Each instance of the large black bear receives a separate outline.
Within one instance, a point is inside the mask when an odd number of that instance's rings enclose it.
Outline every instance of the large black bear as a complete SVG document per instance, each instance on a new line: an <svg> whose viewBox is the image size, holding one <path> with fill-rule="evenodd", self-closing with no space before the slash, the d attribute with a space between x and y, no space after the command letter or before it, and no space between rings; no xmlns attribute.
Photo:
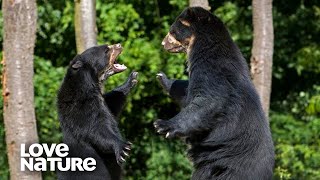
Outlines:
<svg viewBox="0 0 320 180"><path fill-rule="evenodd" d="M193 163L195 169L192 176L192 180L226 179L231 180L263 180L272 178L274 162L274 148L269 127L258 96L250 78L246 62L239 49L232 40L225 26L217 17L200 7L192 7L185 10L180 14L172 25L169 32L162 42L163 47L170 52L187 52L189 81L169 80L164 73L159 73L157 77L161 84L171 97L181 104L182 110L174 117L168 120L156 120L154 125L158 133L165 134L167 138L178 137L183 137L190 146L188 155Z"/></svg>
<svg viewBox="0 0 320 180"><path fill-rule="evenodd" d="M78 55L72 60L69 66L65 77L58 94L58 113L63 135L63 142L69 146L69 157L79 157L83 159L90 157L94 158L97 162L96 169L91 172L70 171L64 172L57 172L58 179L64 179L68 180L75 179L81 179L85 180L92 179L116 180L121 179L121 163L123 163L131 148L131 143L123 139L118 128L116 119L119 115L125 102L126 96L137 83L137 72L132 72L127 81L122 85L108 93L103 95L101 88L103 81L112 75L126 70L126 66L117 63L116 59L122 50L121 44L111 45L112 46L105 45L93 47Z"/></svg>

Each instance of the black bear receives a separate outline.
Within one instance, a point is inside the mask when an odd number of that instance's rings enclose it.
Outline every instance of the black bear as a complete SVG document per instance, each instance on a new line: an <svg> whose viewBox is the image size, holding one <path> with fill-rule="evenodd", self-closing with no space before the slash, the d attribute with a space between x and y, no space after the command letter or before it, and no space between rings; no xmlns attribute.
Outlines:
<svg viewBox="0 0 320 180"><path fill-rule="evenodd" d="M192 7L185 10L176 18L162 44L166 50L173 53L186 52L188 60L189 81L168 79L164 73L159 73L157 77L164 88L174 100L178 101L182 107L181 111L174 117L168 120L158 120L153 123L158 133L163 134L168 138L179 137L185 138L186 143L190 145L188 155L194 166L194 171L192 175L193 180L225 179L248 180L263 180L272 178L274 162L274 149L269 126L256 91L251 81L247 64L239 49L233 41L221 20L209 12L199 7Z"/></svg>
<svg viewBox="0 0 320 180"><path fill-rule="evenodd" d="M137 83L137 72L132 72L125 83L110 92L103 95L101 87L103 82L112 75L126 70L126 66L118 63L116 59L122 50L121 44L110 45L105 45L92 47L85 51L80 55L78 55L71 61L64 79L58 94L58 102L57 100L59 118L63 134L63 142L69 146L69 157L79 157L84 159L88 157L94 158L97 164L95 170L91 172L73 171L61 172L57 172L58 179L103 179L114 180L121 179L121 165L131 149L131 143L124 140L120 133L116 119L119 115L125 102L126 96Z"/></svg>

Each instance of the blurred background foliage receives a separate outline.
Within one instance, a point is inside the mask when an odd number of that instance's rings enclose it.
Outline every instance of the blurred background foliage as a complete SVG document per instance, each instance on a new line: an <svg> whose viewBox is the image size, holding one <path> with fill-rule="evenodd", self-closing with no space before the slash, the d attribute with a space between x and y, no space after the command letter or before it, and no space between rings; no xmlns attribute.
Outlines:
<svg viewBox="0 0 320 180"><path fill-rule="evenodd" d="M109 79L106 85L107 91L124 82L131 70L139 71L139 84L128 99L128 103L120 120L120 125L124 136L134 143L132 154L125 166L125 179L133 180L138 179L180 180L189 179L192 171L191 165L186 156L184 143L178 140L174 141L167 141L163 138L156 135L152 126L152 121L158 118L169 118L175 115L179 109L162 91L155 78L156 72L163 71L173 78L186 79L185 66L186 57L182 54L169 54L162 49L161 42L175 18L188 4L188 0L129 0L107 1L97 0L97 14L98 38L99 44L121 42L125 49L119 61L127 65L129 70L122 74L117 75ZM320 44L320 0L293 0L289 2L285 1L273 1L275 40L270 122L277 153L274 179L320 179ZM71 59L76 55L75 38L73 19L73 1L51 0L38 0L38 27L35 54L35 101L38 130L41 142L61 142L61 136L56 109L56 94L64 75L66 67ZM252 15L251 0L236 0L230 1L210 0L211 10L224 21L236 42L242 51L246 59L250 60L252 41ZM8 179L9 175L6 154L4 134L3 117L0 115L0 179ZM43 173L44 179L54 179L54 173ZM2 114L2 96L0 96L0 114ZM0 10L0 29L2 29L2 14ZM2 48L2 33L0 39Z"/></svg>

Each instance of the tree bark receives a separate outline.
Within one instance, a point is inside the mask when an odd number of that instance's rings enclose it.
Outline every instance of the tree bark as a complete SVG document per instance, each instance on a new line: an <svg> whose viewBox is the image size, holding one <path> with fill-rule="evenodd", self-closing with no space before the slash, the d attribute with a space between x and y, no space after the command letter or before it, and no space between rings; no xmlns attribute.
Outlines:
<svg viewBox="0 0 320 180"><path fill-rule="evenodd" d="M271 92L272 70L273 49L274 41L273 23L272 10L272 0L252 0L253 16L253 44L251 60L251 73L253 80L255 86L261 99L263 108L267 116L269 112L270 96Z"/></svg>
<svg viewBox="0 0 320 180"><path fill-rule="evenodd" d="M6 139L7 149L10 171L10 176L12 180L30 179L35 180L41 179L41 173L37 172L22 172L20 169L20 147L22 143L29 144L38 142L34 106L33 70L34 49L36 36L36 23L37 17L36 0L2 0L2 6L4 25L3 56L2 64L4 65L2 81L3 85L4 109L4 122L6 134Z"/></svg>
<svg viewBox="0 0 320 180"><path fill-rule="evenodd" d="M75 0L75 24L76 40L77 50L78 54L82 53L82 52L91 47L95 46L97 44L96 35L97 37L96 16L95 0Z"/></svg>
<svg viewBox="0 0 320 180"><path fill-rule="evenodd" d="M208 0L189 0L189 3L190 7L194 7L198 6L203 8L207 10L210 10L211 8L209 5L209 4Z"/></svg>

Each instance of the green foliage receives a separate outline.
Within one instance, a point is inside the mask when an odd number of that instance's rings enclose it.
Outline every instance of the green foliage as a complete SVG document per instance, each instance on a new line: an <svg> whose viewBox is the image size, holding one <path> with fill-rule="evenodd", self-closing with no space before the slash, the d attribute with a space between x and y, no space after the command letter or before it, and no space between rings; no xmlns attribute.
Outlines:
<svg viewBox="0 0 320 180"><path fill-rule="evenodd" d="M38 129L38 133L40 138L40 142L55 143L60 142L62 137L60 132L59 125L59 121L57 120L56 95L61 83L64 76L65 72L64 68L60 67L57 68L53 67L50 61L46 61L45 59L36 57L34 62L35 74L34 78L35 92L35 109L37 121Z"/></svg>
<svg viewBox="0 0 320 180"><path fill-rule="evenodd" d="M253 38L252 31L252 24L247 22L251 21L252 11L251 6L240 6L235 2L230 2L226 1L223 5L218 7L214 10L214 14L220 18L228 28L229 31L233 39L241 49L241 51L246 59L249 60L250 58L251 52L252 36ZM241 27L241 30L239 30L239 27Z"/></svg>
<svg viewBox="0 0 320 180"><path fill-rule="evenodd" d="M276 146L276 156L275 179L320 179L320 174L318 170L320 167L320 152L319 146L320 142L319 138L320 130L319 101L320 87L315 85L310 90L289 94L288 98L278 103L281 105L274 106L279 111L273 112L270 119L274 142Z"/></svg>
<svg viewBox="0 0 320 180"><path fill-rule="evenodd" d="M319 102L320 86L316 85L313 85L310 89L303 91L298 92L294 92L290 94L286 97L286 99L280 101L274 102L273 107L279 111L287 112L294 116L294 117L299 118L306 121L318 116L319 114Z"/></svg>
<svg viewBox="0 0 320 180"><path fill-rule="evenodd" d="M320 167L320 141L319 137L320 131L320 117L306 122L296 119L290 115L274 113L271 117L271 126L273 133L273 139L275 143L276 147L276 152L277 156L276 161L275 175L276 179L320 179L320 172L318 171Z"/></svg>
<svg viewBox="0 0 320 180"><path fill-rule="evenodd" d="M315 44L313 45L307 46L302 48L297 51L296 55L297 61L295 65L294 66L298 72L299 75L301 75L302 71L312 71L318 74L319 72L320 74L320 46L319 46ZM291 66L293 66L292 63Z"/></svg>
<svg viewBox="0 0 320 180"><path fill-rule="evenodd" d="M148 167L148 173L146 177L147 180L161 179L172 180L178 179L181 180L187 180L191 178L185 174L191 174L192 170L190 162L185 158L186 154L185 151L180 148L176 144L181 146L181 142L174 141L169 144L169 148L163 141L158 142L154 141L152 145L152 155L146 163Z"/></svg>
<svg viewBox="0 0 320 180"><path fill-rule="evenodd" d="M107 39L108 42L124 42L129 39L133 40L138 37L140 37L143 33L143 29L141 29L144 21L140 18L138 13L134 9L131 4L125 4L113 3L105 4L97 0L97 24L99 32L98 37L98 41L103 41ZM116 21L118 23L112 23Z"/></svg>
<svg viewBox="0 0 320 180"><path fill-rule="evenodd" d="M8 162L6 154L2 154L1 156L0 154L0 175L1 179L8 179L9 177L9 173ZM6 147L5 138L5 132L3 123L3 119L1 116L0 127L0 152L6 152ZM0 106L1 108L1 114L3 113L2 110L3 106L2 101L4 99L0 98L1 102ZM1 90L0 92L2 92Z"/></svg>
<svg viewBox="0 0 320 180"><path fill-rule="evenodd" d="M1 85L0 92L1 96L0 97L0 134L0 152L6 152L5 134L4 124L3 119L3 99L2 92L3 94L2 87ZM8 179L9 177L9 171L8 166L7 157L5 153L4 153L0 155L0 179ZM2 62L1 64L0 62L0 72L2 72L3 66ZM0 51L0 57L2 60L2 51ZM1 79L2 81L2 78Z"/></svg>
<svg viewBox="0 0 320 180"><path fill-rule="evenodd" d="M188 8L188 1L174 0L169 0L169 4L176 8L177 9L181 10L186 8L187 6Z"/></svg>
<svg viewBox="0 0 320 180"><path fill-rule="evenodd" d="M185 66L186 56L182 54L169 54L162 49L161 42L171 24L183 9L188 6L188 1L184 0L151 1L139 0L109 0L105 1L97 0L97 14L98 44L122 43L124 50L118 61L129 67L127 71L110 78L105 86L105 90L110 90L125 81L130 71L135 70L139 72L139 84L129 97L127 105L120 120L120 125L124 136L134 143L132 153L125 166L125 177L130 180L141 179L189 179L192 171L191 165L185 154L186 147L180 140L172 141L166 140L155 133L152 124L155 119L160 118L167 119L174 116L180 109L162 91L155 78L156 72L163 71L170 77L180 79L186 79ZM277 154L275 172L275 179L320 179L319 171L320 153L319 147L320 121L320 103L319 99L320 91L319 65L320 57L320 4L318 0L307 1L273 1L273 9L275 36L275 40L273 72L272 107L271 126ZM73 1L56 1L42 0L37 2L38 6L38 27L35 54L35 106L38 129L41 142L61 142L61 134L56 109L56 94L65 72L65 67L76 53L73 17ZM210 5L214 13L223 20L247 60L250 58L252 42L252 9L250 0L220 1L210 0ZM2 153L0 157L0 179L8 179L8 167L6 154ZM3 117L0 116L0 153L5 151ZM55 179L54 173L43 173L44 179ZM3 113L3 100L0 96L0 113ZM3 26L2 14L0 10L0 30ZM0 38L1 45L3 37L1 33Z"/></svg>
<svg viewBox="0 0 320 180"><path fill-rule="evenodd" d="M42 0L37 3L38 14L38 18L37 25L38 25L37 32L37 39L36 43L35 54L41 57L49 60L55 65L62 66L67 65L70 60L72 60L73 56L76 55L75 40L75 33L73 21L74 15L73 1L54 1Z"/></svg>
<svg viewBox="0 0 320 180"><path fill-rule="evenodd" d="M35 57L34 64L35 73L34 77L35 95L35 109L37 124L38 133L41 143L57 143L61 142L62 136L58 119L56 104L56 96L61 83L65 73L65 69L61 67L57 68L53 66L51 62L42 58ZM50 171L42 173L46 180L56 179L54 172L48 172Z"/></svg>
<svg viewBox="0 0 320 180"><path fill-rule="evenodd" d="M320 95L315 95L317 96L313 96L310 100L309 104L306 110L308 114L315 114L320 113Z"/></svg>
<svg viewBox="0 0 320 180"><path fill-rule="evenodd" d="M319 2L315 3L311 1L306 1L296 2L291 5L289 10L285 2L276 1L275 4L273 16L274 16L275 45L274 60L275 66L274 71L274 76L280 79L284 79L284 76L290 76L294 79L293 75L300 79L308 78L312 79L311 85L315 83L315 78L308 77L309 73L319 74L319 66L318 66L320 57L319 54L320 48L318 44L320 40L319 34L320 30L320 26L319 22L320 18ZM295 69L297 72L290 71L289 68ZM287 88L291 88L293 86L287 86Z"/></svg>

